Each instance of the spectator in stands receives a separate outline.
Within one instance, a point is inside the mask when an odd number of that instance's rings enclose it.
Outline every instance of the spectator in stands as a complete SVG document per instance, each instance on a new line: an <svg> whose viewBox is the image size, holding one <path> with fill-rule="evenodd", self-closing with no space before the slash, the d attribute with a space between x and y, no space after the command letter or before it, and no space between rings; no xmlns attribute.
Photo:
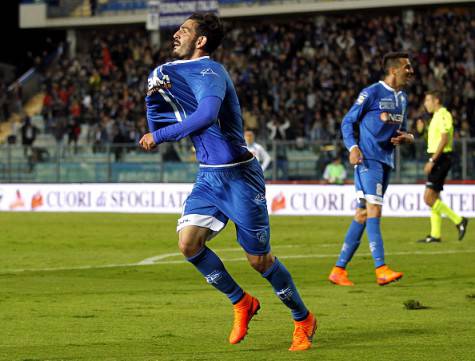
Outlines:
<svg viewBox="0 0 475 361"><path fill-rule="evenodd" d="M310 134L309 136L310 140L315 141L325 141L330 139L330 135L327 130L323 122L320 112L316 112L314 122L310 130Z"/></svg>
<svg viewBox="0 0 475 361"><path fill-rule="evenodd" d="M57 146L61 146L62 145L64 136L66 132L67 126L67 122L65 116L61 113L55 118L52 132L53 130L53 135L56 141Z"/></svg>
<svg viewBox="0 0 475 361"><path fill-rule="evenodd" d="M113 151L115 158L115 162L123 161L124 153L125 149L124 148L124 143L126 142L126 138L125 138L122 130L118 124L114 124L112 130L112 141Z"/></svg>
<svg viewBox="0 0 475 361"><path fill-rule="evenodd" d="M24 150L24 156L27 157L31 156L33 143L35 142L38 131L38 128L31 123L31 119L27 116L24 120L23 124L21 128L21 133L22 143Z"/></svg>
<svg viewBox="0 0 475 361"><path fill-rule="evenodd" d="M254 155L259 162L264 172L268 167L272 159L263 146L255 142L255 136L254 131L248 130L244 132L244 136L248 150Z"/></svg>
<svg viewBox="0 0 475 361"><path fill-rule="evenodd" d="M106 126L106 120L105 122L104 120L94 126L92 130L93 147L92 149L94 153L100 152L104 151L106 146L109 142L109 137L108 132Z"/></svg>
<svg viewBox="0 0 475 361"><path fill-rule="evenodd" d="M332 184L343 184L346 178L347 174L346 170L342 162L340 157L335 157L331 163L326 166L323 174L323 178L327 183Z"/></svg>
<svg viewBox="0 0 475 361"><path fill-rule="evenodd" d="M159 147L162 154L162 160L165 162L181 162L181 159L178 153L175 148L175 144L170 142L171 143L165 143Z"/></svg>
<svg viewBox="0 0 475 361"><path fill-rule="evenodd" d="M290 121L286 119L282 120L277 114L274 114L271 120L267 123L267 127L270 132L268 137L272 140L287 140L288 138L287 133L290 127Z"/></svg>
<svg viewBox="0 0 475 361"><path fill-rule="evenodd" d="M287 140L287 131L290 126L290 122L287 120L283 121L278 114L273 114L271 121L267 123L267 127L270 132L269 137L270 140L285 141ZM276 145L276 162L277 170L279 179L288 179L288 167L287 146L285 143Z"/></svg>
<svg viewBox="0 0 475 361"><path fill-rule="evenodd" d="M78 142L81 131L81 128L79 122L76 118L74 118L69 121L67 128L68 140L68 144L70 147L72 142L73 146L74 154L78 154Z"/></svg>

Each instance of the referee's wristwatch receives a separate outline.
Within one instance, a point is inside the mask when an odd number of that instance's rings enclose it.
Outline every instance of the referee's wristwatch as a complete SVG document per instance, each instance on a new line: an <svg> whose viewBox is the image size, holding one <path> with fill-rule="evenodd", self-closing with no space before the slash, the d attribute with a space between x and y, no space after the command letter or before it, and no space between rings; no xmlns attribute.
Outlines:
<svg viewBox="0 0 475 361"><path fill-rule="evenodd" d="M428 161L431 163L435 163L435 161L431 156L431 159L430 157Z"/></svg>

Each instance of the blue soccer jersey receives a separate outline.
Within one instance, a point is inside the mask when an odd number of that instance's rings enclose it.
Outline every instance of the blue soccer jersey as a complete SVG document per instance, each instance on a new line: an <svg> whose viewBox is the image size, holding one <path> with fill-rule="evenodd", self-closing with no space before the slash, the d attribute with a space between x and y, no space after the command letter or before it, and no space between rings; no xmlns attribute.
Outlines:
<svg viewBox="0 0 475 361"><path fill-rule="evenodd" d="M365 159L380 161L394 169L394 146L390 141L391 138L397 136L397 130L406 131L407 123L407 111L408 101L405 92L395 90L382 81L378 82L362 90L356 101L345 116L342 122L341 128L344 142L349 151L353 146L358 145ZM354 130L355 123L359 125L359 139L355 139Z"/></svg>
<svg viewBox="0 0 475 361"><path fill-rule="evenodd" d="M179 60L163 64L153 70L148 79L148 89L146 100L148 125L151 132L177 122L181 122L197 110L198 104L207 97L215 97L221 99L221 103L217 120L210 126L189 134L196 150L196 158L200 163L209 165L228 164L247 152L243 135L243 123L238 98L233 84L228 74L222 65L205 56L200 58L191 60Z"/></svg>

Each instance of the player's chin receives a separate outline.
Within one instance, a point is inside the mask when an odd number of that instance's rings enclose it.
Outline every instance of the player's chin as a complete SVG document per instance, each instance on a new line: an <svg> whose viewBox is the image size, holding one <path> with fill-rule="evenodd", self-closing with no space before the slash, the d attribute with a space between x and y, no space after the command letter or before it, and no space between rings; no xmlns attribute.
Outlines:
<svg viewBox="0 0 475 361"><path fill-rule="evenodd" d="M180 53L179 48L175 46L174 48L173 46L172 55L174 57L179 58L181 57Z"/></svg>

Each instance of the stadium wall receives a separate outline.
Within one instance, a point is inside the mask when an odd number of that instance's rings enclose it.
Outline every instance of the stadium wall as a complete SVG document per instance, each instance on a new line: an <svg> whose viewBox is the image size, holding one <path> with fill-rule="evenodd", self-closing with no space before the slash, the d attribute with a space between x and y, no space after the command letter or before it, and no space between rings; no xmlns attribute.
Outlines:
<svg viewBox="0 0 475 361"><path fill-rule="evenodd" d="M285 1L277 4L270 2L264 5L255 5L249 6L244 0L240 6L220 6L219 11L221 17L228 18L291 14L301 14L332 11L340 11L362 9L374 9L378 8L435 5L459 5L465 3L472 3L474 0L394 0L390 1L372 0L341 0L337 1L309 1L299 2ZM75 16L55 18L49 18L47 15L47 5L44 3L36 3L32 4L20 4L19 16L20 20L20 28L24 29L33 28L64 28L90 26L131 24L145 23L147 19L147 13L146 9L136 12L121 11L113 15L85 16ZM179 0L175 1L179 4Z"/></svg>
<svg viewBox="0 0 475 361"><path fill-rule="evenodd" d="M181 213L181 207L192 188L193 184L152 183L140 184L112 183L114 184L0 184L0 211L85 212L151 213ZM269 213L275 215L325 215L330 216L353 215L356 204L354 186L350 185L277 185L269 184L267 188L267 200ZM430 212L423 202L424 185L414 184L410 185L390 185L385 197L384 215L398 217L416 217L429 216ZM451 185L444 186L443 198L454 210L467 217L475 217L475 185Z"/></svg>

